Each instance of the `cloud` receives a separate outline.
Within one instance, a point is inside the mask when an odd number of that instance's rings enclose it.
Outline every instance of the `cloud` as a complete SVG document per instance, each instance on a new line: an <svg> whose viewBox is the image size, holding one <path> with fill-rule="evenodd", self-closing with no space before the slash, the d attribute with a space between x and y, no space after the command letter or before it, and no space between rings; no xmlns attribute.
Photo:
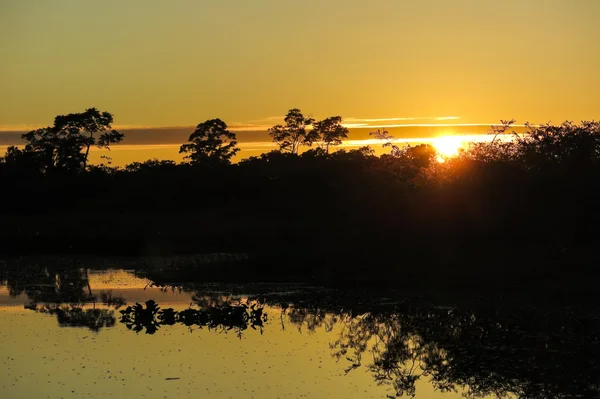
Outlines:
<svg viewBox="0 0 600 399"><path fill-rule="evenodd" d="M157 130L164 129L162 130L175 129L194 129L194 125L181 125L163 126L141 125L132 125L120 124L112 125L112 128L118 130Z"/></svg>
<svg viewBox="0 0 600 399"><path fill-rule="evenodd" d="M352 117L343 119L345 122L356 123L364 123L394 121L418 121L441 120L455 120L461 118L457 116L443 116L441 117L401 117L379 118L356 118Z"/></svg>
<svg viewBox="0 0 600 399"><path fill-rule="evenodd" d="M18 124L16 125L0 125L0 132L28 132L32 130L38 129L46 126L41 125L25 124Z"/></svg>
<svg viewBox="0 0 600 399"><path fill-rule="evenodd" d="M457 116L446 116L444 117L439 117L433 118L436 120L456 120L461 118Z"/></svg>
<svg viewBox="0 0 600 399"><path fill-rule="evenodd" d="M264 122L279 121L283 121L285 117L286 116L272 116L263 118L259 119L251 120L248 122Z"/></svg>
<svg viewBox="0 0 600 399"><path fill-rule="evenodd" d="M358 128L356 129L365 128L391 128L414 127L479 127L484 126L488 127L493 126L502 126L498 123L408 123L406 124L373 124L375 125L367 124L345 124L343 125L349 128ZM513 124L512 127L523 127L526 125L520 124Z"/></svg>
<svg viewBox="0 0 600 399"><path fill-rule="evenodd" d="M424 118L404 117L380 118L357 118L351 117L349 118L345 118L344 121L349 122L358 122L358 123L362 122L366 123L373 122L397 121L410 121L422 119Z"/></svg>
<svg viewBox="0 0 600 399"><path fill-rule="evenodd" d="M353 117L343 118L344 125L348 127L358 127L367 125L374 122L388 122L411 121L423 121L446 120L456 120L461 118L457 116L443 116L439 117L400 117L378 118L359 118ZM255 122L283 122L285 116L271 116L259 119L250 120L248 125L251 126ZM271 127L271 125L257 124L253 126L267 127L265 128ZM239 124L243 126L247 124Z"/></svg>
<svg viewBox="0 0 600 399"><path fill-rule="evenodd" d="M193 129L193 126L161 126L139 125L114 124L111 128L118 130L135 130L166 129L174 129L189 128ZM0 125L0 132L26 132L40 128L47 127L47 125L21 124L17 124L13 125Z"/></svg>
<svg viewBox="0 0 600 399"><path fill-rule="evenodd" d="M233 124L228 124L228 129L235 132L244 131L265 131L273 126L269 125L261 124L237 123L231 123Z"/></svg>
<svg viewBox="0 0 600 399"><path fill-rule="evenodd" d="M455 126L455 124L440 124L435 121L447 121L461 119L457 116L440 116L438 117L400 117L378 118L360 118L352 117L343 119L343 125L348 128L354 128L358 129L365 128L383 128L406 127L416 127ZM456 124L456 126L476 126L480 124L467 125L469 124Z"/></svg>

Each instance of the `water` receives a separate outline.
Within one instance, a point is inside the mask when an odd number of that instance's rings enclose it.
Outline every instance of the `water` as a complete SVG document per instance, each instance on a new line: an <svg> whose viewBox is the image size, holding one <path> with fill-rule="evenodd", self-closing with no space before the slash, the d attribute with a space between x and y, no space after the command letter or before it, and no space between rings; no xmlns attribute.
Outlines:
<svg viewBox="0 0 600 399"><path fill-rule="evenodd" d="M39 398L130 397L158 398L191 397L230 398L383 398L401 395L418 398L507 397L538 398L561 397L599 397L600 321L592 314L574 314L572 309L548 312L537 309L472 309L435 305L400 297L382 297L294 285L259 285L245 286L189 283L157 286L140 271L49 268L33 265L24 269L5 266L0 277L0 335L1 349L0 398Z"/></svg>

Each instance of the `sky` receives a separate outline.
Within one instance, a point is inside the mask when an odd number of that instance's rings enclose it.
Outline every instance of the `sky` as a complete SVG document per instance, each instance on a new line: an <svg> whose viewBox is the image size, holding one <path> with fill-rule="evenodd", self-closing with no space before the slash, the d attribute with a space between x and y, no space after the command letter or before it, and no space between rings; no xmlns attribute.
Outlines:
<svg viewBox="0 0 600 399"><path fill-rule="evenodd" d="M267 125L294 106L317 118L338 115L357 120L379 118L418 118L415 123L432 123L439 117L455 117L457 122L486 124L509 118L537 123L598 118L600 107L600 23L600 1L596 0L386 0L302 0L207 1L107 0L100 2L72 0L0 0L0 125L5 130L18 126L49 125L55 115L81 111L92 106L114 113L117 125L141 127L190 126L216 116L233 125Z"/></svg>

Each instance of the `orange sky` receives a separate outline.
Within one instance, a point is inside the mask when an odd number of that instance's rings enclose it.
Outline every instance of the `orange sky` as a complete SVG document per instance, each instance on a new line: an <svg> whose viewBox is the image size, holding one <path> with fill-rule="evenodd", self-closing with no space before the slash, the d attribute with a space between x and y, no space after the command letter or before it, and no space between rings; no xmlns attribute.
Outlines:
<svg viewBox="0 0 600 399"><path fill-rule="evenodd" d="M453 0L388 1L328 0L286 1L274 0L202 2L198 1L110 0L99 2L29 0L25 1L0 1L0 130L11 130L51 124L55 115L80 111L93 106L114 113L117 126L191 126L210 118L219 117L231 125L253 129L270 125L294 106L317 118L340 114L349 122L385 118L384 124L431 123L490 123L509 118L537 123L598 118L600 79L600 2L596 0Z"/></svg>

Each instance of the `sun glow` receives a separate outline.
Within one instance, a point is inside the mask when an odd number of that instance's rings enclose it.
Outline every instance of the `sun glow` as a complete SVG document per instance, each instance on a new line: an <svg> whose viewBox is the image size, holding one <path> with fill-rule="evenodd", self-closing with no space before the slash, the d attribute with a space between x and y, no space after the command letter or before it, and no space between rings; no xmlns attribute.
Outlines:
<svg viewBox="0 0 600 399"><path fill-rule="evenodd" d="M460 149L464 144L464 139L459 136L455 136L450 135L446 136L442 136L434 139L432 143L438 153L438 162L444 162L448 158L458 155Z"/></svg>

